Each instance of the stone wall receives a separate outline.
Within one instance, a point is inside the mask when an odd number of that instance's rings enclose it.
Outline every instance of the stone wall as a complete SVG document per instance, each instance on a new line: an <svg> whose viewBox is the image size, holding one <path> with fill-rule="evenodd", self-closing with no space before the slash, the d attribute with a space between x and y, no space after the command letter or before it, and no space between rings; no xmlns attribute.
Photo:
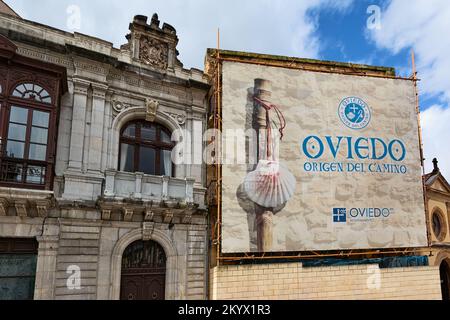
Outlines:
<svg viewBox="0 0 450 320"><path fill-rule="evenodd" d="M222 266L212 269L210 274L211 284L210 298L214 300L250 300L254 299L283 300L315 300L330 299L366 300L409 299L413 300L430 299L441 300L439 271L438 267L418 267L383 269L379 269L377 265L365 265L303 268L301 263L286 263L284 264L272 264L229 266ZM377 290L375 281L377 272L379 272L380 285Z"/></svg>

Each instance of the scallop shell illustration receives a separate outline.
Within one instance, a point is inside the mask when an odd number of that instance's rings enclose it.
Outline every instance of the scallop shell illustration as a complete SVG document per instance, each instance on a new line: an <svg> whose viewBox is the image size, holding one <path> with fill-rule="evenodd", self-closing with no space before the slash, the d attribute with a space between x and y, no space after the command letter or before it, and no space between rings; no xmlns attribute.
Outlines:
<svg viewBox="0 0 450 320"><path fill-rule="evenodd" d="M244 183L244 191L251 200L262 207L269 208L276 208L286 203L293 197L296 187L296 179L286 166L277 161L260 160L255 171L249 173L246 177Z"/></svg>

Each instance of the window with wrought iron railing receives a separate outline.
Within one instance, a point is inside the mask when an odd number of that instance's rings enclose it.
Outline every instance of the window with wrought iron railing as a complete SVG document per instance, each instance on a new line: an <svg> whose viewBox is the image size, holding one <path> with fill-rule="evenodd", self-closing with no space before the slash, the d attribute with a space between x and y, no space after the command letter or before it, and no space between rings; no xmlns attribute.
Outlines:
<svg viewBox="0 0 450 320"><path fill-rule="evenodd" d="M53 156L54 150L53 138L55 134L56 110L55 99L45 87L35 82L21 82L12 86L9 92L5 91L4 85L1 85L0 102L0 121L1 125L0 140L0 184L15 187L26 186L32 188L48 189L53 168L50 160Z"/></svg>

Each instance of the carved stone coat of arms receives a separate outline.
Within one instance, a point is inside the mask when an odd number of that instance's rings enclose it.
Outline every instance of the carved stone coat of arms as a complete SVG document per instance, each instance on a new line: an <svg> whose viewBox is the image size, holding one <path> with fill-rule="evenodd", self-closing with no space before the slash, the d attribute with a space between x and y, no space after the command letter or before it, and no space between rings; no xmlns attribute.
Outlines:
<svg viewBox="0 0 450 320"><path fill-rule="evenodd" d="M168 45L160 40L148 37L141 37L140 44L140 57L139 57L142 62L154 67L162 69L166 69L168 65Z"/></svg>

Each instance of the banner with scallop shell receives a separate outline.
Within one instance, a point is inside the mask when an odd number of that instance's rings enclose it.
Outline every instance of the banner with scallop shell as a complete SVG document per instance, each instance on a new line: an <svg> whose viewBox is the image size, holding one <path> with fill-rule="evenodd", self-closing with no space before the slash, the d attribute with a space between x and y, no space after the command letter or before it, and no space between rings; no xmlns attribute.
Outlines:
<svg viewBox="0 0 450 320"><path fill-rule="evenodd" d="M224 61L222 72L223 77L222 98L223 121L222 246L222 253L265 252L420 247L427 244L417 120L413 82L408 80L326 73Z"/></svg>

